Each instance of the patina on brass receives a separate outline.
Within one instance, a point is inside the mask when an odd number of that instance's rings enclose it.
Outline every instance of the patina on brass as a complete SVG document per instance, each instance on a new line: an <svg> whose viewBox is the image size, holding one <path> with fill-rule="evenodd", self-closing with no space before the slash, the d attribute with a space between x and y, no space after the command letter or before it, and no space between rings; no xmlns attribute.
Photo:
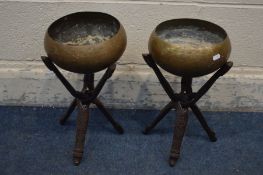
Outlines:
<svg viewBox="0 0 263 175"><path fill-rule="evenodd" d="M79 12L77 13L70 14L59 19L50 25L45 35L44 45L48 56L55 64L68 71L79 73L87 73L96 72L104 69L118 60L123 53L126 47L126 34L124 28L117 19L110 15L98 12Z"/></svg>
<svg viewBox="0 0 263 175"><path fill-rule="evenodd" d="M226 32L222 28L217 25L207 21L196 19L191 19L184 18L180 19L176 19L170 20L163 22L156 27L152 33L149 40L149 51L156 63L160 66L167 71L171 73L179 76L194 77L201 76L212 72L218 69L224 65L227 61L231 51L231 46L230 41Z"/></svg>

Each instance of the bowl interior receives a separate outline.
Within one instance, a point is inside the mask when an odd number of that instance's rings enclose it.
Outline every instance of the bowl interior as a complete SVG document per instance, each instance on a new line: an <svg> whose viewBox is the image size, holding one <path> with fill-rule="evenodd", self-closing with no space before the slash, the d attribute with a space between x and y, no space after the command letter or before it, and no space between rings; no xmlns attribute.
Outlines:
<svg viewBox="0 0 263 175"><path fill-rule="evenodd" d="M210 22L196 19L189 19L183 18L181 19L177 19L166 21L160 24L156 27L155 32L156 33L158 37L167 42L174 44L187 44L193 46L199 46L203 44L212 44L219 43L223 41L224 41L227 36L226 32L222 28L217 25Z"/></svg>
<svg viewBox="0 0 263 175"><path fill-rule="evenodd" d="M117 33L120 27L120 24L118 20L112 16L104 13L96 12L80 12L76 13L70 14L59 19L52 23L48 29L48 33L52 39L53 39L64 44L71 45L90 45L99 43L109 39Z"/></svg>

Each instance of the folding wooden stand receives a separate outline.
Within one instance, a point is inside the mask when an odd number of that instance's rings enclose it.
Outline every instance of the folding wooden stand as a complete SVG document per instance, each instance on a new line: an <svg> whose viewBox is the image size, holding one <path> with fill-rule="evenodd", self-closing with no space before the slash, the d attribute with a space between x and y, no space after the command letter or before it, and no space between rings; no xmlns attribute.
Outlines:
<svg viewBox="0 0 263 175"><path fill-rule="evenodd" d="M84 75L84 84L81 92L75 90L73 87L65 78L48 57L41 57L46 66L52 71L53 71L66 88L75 99L73 101L63 117L61 118L60 123L63 125L69 117L71 113L72 113L76 106L78 106L77 129L76 134L76 138L75 147L73 153L73 162L75 165L79 165L81 161L83 154L85 139L87 129L88 125L89 115L89 107L91 103L94 103L102 112L108 121L109 121L119 134L123 134L124 131L120 124L117 123L106 109L101 101L97 97L102 89L107 79L111 77L116 68L116 64L109 66L104 74L98 83L96 87L94 87L94 73L89 73Z"/></svg>
<svg viewBox="0 0 263 175"><path fill-rule="evenodd" d="M151 55L147 54L143 54L143 57L147 64L153 69L161 84L167 94L171 100L160 112L156 119L144 130L144 134L148 134L165 116L172 108L175 108L177 116L175 123L174 133L172 145L170 155L169 162L170 166L174 166L179 157L183 137L186 129L188 118L188 108L191 108L193 112L197 118L208 135L209 139L213 142L217 140L214 132L208 125L205 119L200 110L196 104L197 101L204 95L220 76L222 76L229 71L233 64L232 62L228 62L221 67L196 93L192 92L192 77L182 77L181 84L181 92L177 94L173 90L167 81L164 77L151 56Z"/></svg>

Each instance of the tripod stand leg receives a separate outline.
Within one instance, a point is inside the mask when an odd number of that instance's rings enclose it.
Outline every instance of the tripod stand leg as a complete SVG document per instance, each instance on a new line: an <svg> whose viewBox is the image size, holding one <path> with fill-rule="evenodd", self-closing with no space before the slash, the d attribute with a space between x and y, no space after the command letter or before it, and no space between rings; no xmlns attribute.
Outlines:
<svg viewBox="0 0 263 175"><path fill-rule="evenodd" d="M172 101L166 105L160 112L153 122L148 126L144 129L143 134L147 134L161 121L166 115L174 106L174 104Z"/></svg>
<svg viewBox="0 0 263 175"><path fill-rule="evenodd" d="M217 139L214 132L208 125L203 115L200 110L196 104L190 106L193 112L199 121L203 128L206 132L210 140L210 141L215 142Z"/></svg>
<svg viewBox="0 0 263 175"><path fill-rule="evenodd" d="M177 116L176 118L174 132L172 145L170 154L169 163L170 166L174 166L180 155L180 150L182 142L186 128L188 120L188 114L187 109L182 109L178 110L177 108Z"/></svg>
<svg viewBox="0 0 263 175"><path fill-rule="evenodd" d="M112 116L108 111L103 104L99 99L95 99L93 102L99 109L104 115L109 122L111 123L114 128L119 134L123 134L124 132L124 131L121 125L114 120Z"/></svg>
<svg viewBox="0 0 263 175"><path fill-rule="evenodd" d="M67 120L70 116L71 114L74 110L77 104L77 99L74 99L71 103L65 114L60 118L60 124L63 125L64 125Z"/></svg>
<svg viewBox="0 0 263 175"><path fill-rule="evenodd" d="M81 102L77 102L78 104L79 111L77 119L77 125L76 138L75 145L73 153L73 161L74 165L79 165L82 158L83 154L84 147L86 134L88 125L89 115L89 105L90 104L86 105L86 108L82 106L83 105L79 103Z"/></svg>

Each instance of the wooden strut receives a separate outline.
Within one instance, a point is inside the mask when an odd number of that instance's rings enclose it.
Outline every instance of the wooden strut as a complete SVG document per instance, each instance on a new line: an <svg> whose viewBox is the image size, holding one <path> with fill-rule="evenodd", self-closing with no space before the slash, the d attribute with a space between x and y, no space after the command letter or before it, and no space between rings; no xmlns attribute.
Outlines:
<svg viewBox="0 0 263 175"><path fill-rule="evenodd" d="M108 111L103 104L97 97L102 89L107 80L111 77L116 68L116 64L109 66L104 74L98 83L96 87L94 87L94 73L88 73L84 75L83 83L83 87L81 91L76 91L73 87L65 78L53 63L48 57L41 57L46 66L52 71L53 71L62 83L75 99L74 99L65 113L60 120L60 125L64 125L67 120L76 107L78 107L77 124L76 135L75 146L73 152L73 161L74 165L79 165L82 160L85 142L85 138L88 126L89 116L89 108L91 103L95 104L98 108L104 115L109 122L111 123L114 128L119 134L123 134L124 131L121 125L113 119L112 115Z"/></svg>
<svg viewBox="0 0 263 175"><path fill-rule="evenodd" d="M181 82L181 93L175 93L168 82L165 78L161 72L150 54L143 54L143 57L146 63L152 68L160 82L163 88L171 100L160 112L153 122L148 126L144 129L143 133L148 134L165 116L172 108L176 109L176 115L177 115L175 123L173 139L170 153L169 162L170 166L174 166L179 158L182 142L186 128L188 120L188 108L192 108L191 109L197 118L203 128L206 132L211 142L215 142L217 139L214 132L208 125L205 119L200 110L196 104L197 101L208 91L218 78L228 72L233 65L233 62L228 62L221 67L199 90L195 93L192 92L192 77L182 77Z"/></svg>

